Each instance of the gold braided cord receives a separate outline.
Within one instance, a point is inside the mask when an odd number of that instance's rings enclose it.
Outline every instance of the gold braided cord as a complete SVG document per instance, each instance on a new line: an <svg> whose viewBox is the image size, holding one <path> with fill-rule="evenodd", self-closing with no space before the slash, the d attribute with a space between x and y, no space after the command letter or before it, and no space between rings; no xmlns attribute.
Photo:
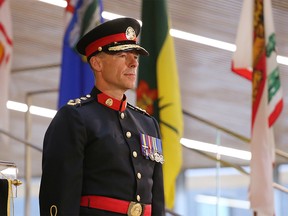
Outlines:
<svg viewBox="0 0 288 216"><path fill-rule="evenodd" d="M141 49L143 48L136 44L122 44L124 45L120 45L111 47L108 48L109 51L121 51L123 50L137 48L141 48Z"/></svg>

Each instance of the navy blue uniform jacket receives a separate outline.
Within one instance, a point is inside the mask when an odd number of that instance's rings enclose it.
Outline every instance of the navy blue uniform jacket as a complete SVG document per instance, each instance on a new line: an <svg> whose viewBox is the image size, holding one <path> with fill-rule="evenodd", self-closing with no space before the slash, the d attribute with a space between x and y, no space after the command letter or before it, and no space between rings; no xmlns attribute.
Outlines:
<svg viewBox="0 0 288 216"><path fill-rule="evenodd" d="M164 215L164 198L163 185L162 164L145 158L141 152L140 133L155 137L160 138L159 127L155 119L139 109L130 105L122 112L114 110L102 104L97 101L97 95L101 92L95 88L91 91L91 97L80 102L74 105L66 105L59 110L48 128L44 139L42 169L43 170L41 182L39 198L41 215L50 215L50 209L54 215L57 208L57 216L62 215L121 215L121 214L98 210L86 207L80 207L80 198L84 195L100 195L130 201L134 201L146 204L152 204L152 216L159 216ZM137 178L137 174L141 173L141 179Z"/></svg>

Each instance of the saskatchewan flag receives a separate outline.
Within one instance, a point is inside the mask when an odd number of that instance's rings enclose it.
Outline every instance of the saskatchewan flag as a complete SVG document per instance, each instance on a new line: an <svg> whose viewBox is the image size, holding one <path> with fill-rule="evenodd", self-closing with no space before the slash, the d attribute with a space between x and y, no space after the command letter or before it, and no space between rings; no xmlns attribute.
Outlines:
<svg viewBox="0 0 288 216"><path fill-rule="evenodd" d="M273 131L273 125L281 113L283 106L283 99L280 80L279 68L276 59L277 55L276 50L276 44L273 20L271 0L244 0L240 21L236 43L237 49L233 56L232 70L250 80L252 85L252 104L251 137L251 150L252 156L250 164L251 170L250 176L249 197L251 205L255 215L260 216L271 216L275 215L274 207L273 178L273 166L275 158L275 143Z"/></svg>
<svg viewBox="0 0 288 216"><path fill-rule="evenodd" d="M101 23L102 23L101 13L102 11L102 0L69 0L65 11L65 20L66 24L65 33L63 41L62 63L61 68L61 77L59 90L58 107L59 108L67 103L70 99L74 99L89 93L94 85L94 77L89 65L86 61L86 59L81 59L80 55L76 51L74 48L75 45L82 36L90 30Z"/></svg>
<svg viewBox="0 0 288 216"><path fill-rule="evenodd" d="M137 94L137 105L144 109L158 120L160 127L162 137L164 160L163 170L164 174L164 186L166 207L173 208L174 202L175 186L175 182L182 165L182 154L180 140L182 135L183 127L182 112L178 77L173 40L169 33L169 19L165 0L142 0L142 21L143 23L141 37L141 45L147 49L150 54L150 57L140 57Z"/></svg>

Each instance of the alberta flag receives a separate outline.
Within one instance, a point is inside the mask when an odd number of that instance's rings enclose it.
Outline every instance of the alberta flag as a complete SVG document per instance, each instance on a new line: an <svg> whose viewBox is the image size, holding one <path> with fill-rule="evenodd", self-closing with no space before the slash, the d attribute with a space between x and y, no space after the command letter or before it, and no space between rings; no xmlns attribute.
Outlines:
<svg viewBox="0 0 288 216"><path fill-rule="evenodd" d="M85 95L90 92L94 84L94 77L89 65L84 57L82 59L74 48L79 39L86 33L93 28L103 22L101 15L102 11L102 4L101 0L69 0L65 11L66 25L66 29L64 37L63 46L62 60L61 71L61 76L59 92L58 108L66 104L70 99L74 99Z"/></svg>
<svg viewBox="0 0 288 216"><path fill-rule="evenodd" d="M251 148L252 158L250 164L251 169L249 193L251 206L256 216L273 216L274 214L273 172L273 165L275 157L274 142L273 125L281 113L283 106L282 92L281 87L279 69L276 59L276 44L272 12L271 0L244 0L240 21L236 43L237 49L233 57L232 70L252 81L252 105L251 138Z"/></svg>
<svg viewBox="0 0 288 216"><path fill-rule="evenodd" d="M6 104L8 99L10 74L11 67L12 53L13 44L12 37L12 26L9 2L8 0L0 0L0 91L1 95L0 100L0 129L7 131L9 128L9 115L7 107L6 109ZM0 144L9 141L1 135L0 140Z"/></svg>
<svg viewBox="0 0 288 216"><path fill-rule="evenodd" d="M181 168L182 162L182 152L180 142L180 138L182 137L183 125L180 91L173 39L169 33L169 18L167 13L166 0L142 0L142 21L143 23L141 37L141 45L150 52L150 57L140 57L137 94L137 105L144 109L159 121L162 138L164 159L165 161L163 166L164 176L164 187L166 206L171 209L174 204L175 182Z"/></svg>

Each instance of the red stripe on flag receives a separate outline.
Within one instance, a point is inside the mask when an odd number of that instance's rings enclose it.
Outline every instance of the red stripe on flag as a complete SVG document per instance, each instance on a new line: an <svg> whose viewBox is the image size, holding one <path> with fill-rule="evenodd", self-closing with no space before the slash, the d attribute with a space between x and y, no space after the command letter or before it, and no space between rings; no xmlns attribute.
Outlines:
<svg viewBox="0 0 288 216"><path fill-rule="evenodd" d="M252 72L246 68L236 68L234 67L234 63L232 60L231 70L237 74L251 81L252 79Z"/></svg>
<svg viewBox="0 0 288 216"><path fill-rule="evenodd" d="M70 0L67 0L66 12L74 13L75 7L70 4Z"/></svg>
<svg viewBox="0 0 288 216"><path fill-rule="evenodd" d="M269 119L269 127L271 127L274 123L280 114L283 108L283 99L281 99L277 104L274 109L272 113L270 114Z"/></svg>
<svg viewBox="0 0 288 216"><path fill-rule="evenodd" d="M4 2L4 0L0 0L0 8Z"/></svg>
<svg viewBox="0 0 288 216"><path fill-rule="evenodd" d="M12 39L10 39L5 29L5 28L1 22L0 23L0 32L1 34L1 31L4 36L7 43L11 46L12 46L13 42L12 44Z"/></svg>
<svg viewBox="0 0 288 216"><path fill-rule="evenodd" d="M7 55L5 59L5 62L7 65L10 59L10 55Z"/></svg>
<svg viewBox="0 0 288 216"><path fill-rule="evenodd" d="M261 80L259 80L259 86L255 86L257 80L253 80L252 87L255 88L255 87L258 89L252 89L252 94L253 99L252 106L252 128L254 128L254 124L256 115L258 111L258 109L263 93L263 92L267 77L266 68L266 57L265 52L263 52L258 62L257 61L257 65L254 66L253 70L255 75L256 71L257 71L261 73ZM257 95L254 95L255 94Z"/></svg>

